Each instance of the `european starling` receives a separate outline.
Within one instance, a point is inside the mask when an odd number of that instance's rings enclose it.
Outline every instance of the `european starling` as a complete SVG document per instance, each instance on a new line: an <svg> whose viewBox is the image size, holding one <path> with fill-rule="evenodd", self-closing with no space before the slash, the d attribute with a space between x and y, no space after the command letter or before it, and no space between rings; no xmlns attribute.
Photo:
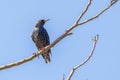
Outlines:
<svg viewBox="0 0 120 80"><path fill-rule="evenodd" d="M35 44L38 50L40 50L45 49L43 48L50 44L49 36L45 28L44 27L45 22L49 21L47 20L42 20L44 19L40 20L39 20L35 26L33 32L31 36L33 41ZM42 56L45 60L46 63L50 62L50 56L51 50L48 50L48 51L42 54Z"/></svg>

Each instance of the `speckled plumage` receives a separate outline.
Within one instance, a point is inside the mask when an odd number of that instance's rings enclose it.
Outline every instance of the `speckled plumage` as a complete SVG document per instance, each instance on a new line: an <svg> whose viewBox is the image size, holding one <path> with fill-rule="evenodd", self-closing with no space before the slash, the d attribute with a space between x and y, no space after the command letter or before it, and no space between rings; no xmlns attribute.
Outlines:
<svg viewBox="0 0 120 80"><path fill-rule="evenodd" d="M39 20L36 25L34 29L31 37L32 37L32 39L36 46L38 50L40 50L44 48L45 47L50 44L49 36L45 28L44 29L44 25L47 20ZM46 63L50 62L50 56L51 50L48 50L48 51L42 54L43 58L44 58Z"/></svg>

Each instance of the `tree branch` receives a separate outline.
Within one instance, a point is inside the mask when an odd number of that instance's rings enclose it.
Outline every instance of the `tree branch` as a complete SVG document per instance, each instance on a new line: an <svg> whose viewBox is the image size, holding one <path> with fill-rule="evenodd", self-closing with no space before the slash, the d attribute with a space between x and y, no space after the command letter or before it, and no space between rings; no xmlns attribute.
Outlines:
<svg viewBox="0 0 120 80"><path fill-rule="evenodd" d="M110 4L104 9L95 16L86 20L85 20L82 22L77 25L83 25L84 24L97 18L107 10L119 0L112 0Z"/></svg>
<svg viewBox="0 0 120 80"><path fill-rule="evenodd" d="M76 27L77 27L79 22L84 15L87 11L89 7L91 4L92 0L89 0L89 1L85 8L81 14L77 19L73 25L73 27L72 25L69 29L68 28L66 32L70 32L72 30Z"/></svg>
<svg viewBox="0 0 120 80"><path fill-rule="evenodd" d="M16 66L20 65L26 62L30 61L40 55L44 52L48 51L49 49L53 47L59 42L66 37L70 35L72 30L77 27L90 21L96 18L106 11L108 9L119 0L112 0L109 6L102 11L96 16L87 20L83 21L84 22L79 23L80 20L84 15L88 9L92 1L93 0L89 0L89 1L86 7L83 11L82 14L77 18L79 19L76 19L75 23L68 29L59 37L51 44L44 48L46 49L42 50L41 50L35 53L31 56L27 58L21 60L8 64L0 66L0 70L2 70Z"/></svg>
<svg viewBox="0 0 120 80"><path fill-rule="evenodd" d="M93 46L89 55L83 62L72 68L72 69L69 75L66 80L70 80L76 70L82 66L89 61L93 54L96 47L97 42L99 37L100 36L96 35L93 40Z"/></svg>

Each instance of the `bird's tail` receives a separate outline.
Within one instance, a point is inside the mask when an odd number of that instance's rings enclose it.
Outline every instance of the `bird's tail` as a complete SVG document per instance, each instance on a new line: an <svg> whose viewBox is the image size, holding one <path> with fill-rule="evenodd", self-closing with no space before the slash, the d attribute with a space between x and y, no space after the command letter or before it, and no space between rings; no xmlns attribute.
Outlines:
<svg viewBox="0 0 120 80"><path fill-rule="evenodd" d="M42 54L43 58L44 58L46 63L48 63L52 60L50 60L50 56L49 51L47 52Z"/></svg>

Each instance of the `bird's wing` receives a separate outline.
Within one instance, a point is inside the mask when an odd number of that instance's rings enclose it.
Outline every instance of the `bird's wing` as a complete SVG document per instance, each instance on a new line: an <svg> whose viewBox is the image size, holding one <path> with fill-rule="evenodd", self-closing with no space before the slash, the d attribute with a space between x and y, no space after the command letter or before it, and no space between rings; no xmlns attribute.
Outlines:
<svg viewBox="0 0 120 80"><path fill-rule="evenodd" d="M45 38L46 38L45 41L46 46L50 44L50 41L49 36L46 30L44 30L46 34L44 34Z"/></svg>
<svg viewBox="0 0 120 80"><path fill-rule="evenodd" d="M46 46L50 44L50 41L49 36L46 30L45 31L46 35L45 33L44 35L46 39L45 40ZM51 50L47 51L52 55Z"/></svg>
<svg viewBox="0 0 120 80"><path fill-rule="evenodd" d="M38 34L38 32L33 30L31 37L34 43L36 42L36 38L35 38Z"/></svg>

